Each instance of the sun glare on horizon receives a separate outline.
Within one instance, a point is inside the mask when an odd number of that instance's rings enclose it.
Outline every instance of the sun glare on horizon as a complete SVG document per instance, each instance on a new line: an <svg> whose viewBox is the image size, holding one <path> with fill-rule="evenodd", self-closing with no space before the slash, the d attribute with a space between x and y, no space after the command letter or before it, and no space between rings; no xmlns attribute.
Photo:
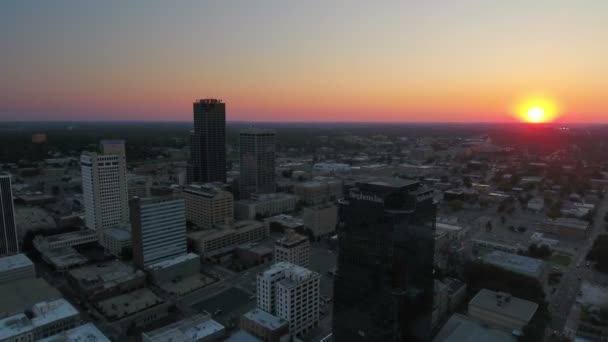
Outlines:
<svg viewBox="0 0 608 342"><path fill-rule="evenodd" d="M529 98L518 103L514 111L518 120L528 123L546 123L554 121L557 117L559 112L558 107L554 101L544 98Z"/></svg>

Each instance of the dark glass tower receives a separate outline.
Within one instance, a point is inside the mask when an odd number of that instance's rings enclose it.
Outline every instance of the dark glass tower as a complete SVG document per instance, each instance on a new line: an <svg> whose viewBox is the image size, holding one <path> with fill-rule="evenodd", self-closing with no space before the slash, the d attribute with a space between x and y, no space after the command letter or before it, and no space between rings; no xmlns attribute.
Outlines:
<svg viewBox="0 0 608 342"><path fill-rule="evenodd" d="M10 255L19 253L18 237L17 233L15 217L11 184L11 176L7 173L0 173L0 256Z"/></svg>
<svg viewBox="0 0 608 342"><path fill-rule="evenodd" d="M275 133L273 130L254 128L249 128L241 131L239 135L240 177L239 184L240 198L245 199L250 198L254 195L272 193L276 191L275 173L275 152L276 146Z"/></svg>
<svg viewBox="0 0 608 342"><path fill-rule="evenodd" d="M190 137L190 159L187 170L187 179L188 183L197 182L211 182L215 181L226 182L226 134L225 103L215 99L203 99L193 104L194 122L194 130Z"/></svg>
<svg viewBox="0 0 608 342"><path fill-rule="evenodd" d="M339 252L337 273L334 281L333 340L337 342L380 341L423 341L430 339L433 303L433 266L436 207L432 190L423 188L419 182L392 178L388 179L375 179L358 183L347 191L345 199L340 201L340 221L338 229Z"/></svg>

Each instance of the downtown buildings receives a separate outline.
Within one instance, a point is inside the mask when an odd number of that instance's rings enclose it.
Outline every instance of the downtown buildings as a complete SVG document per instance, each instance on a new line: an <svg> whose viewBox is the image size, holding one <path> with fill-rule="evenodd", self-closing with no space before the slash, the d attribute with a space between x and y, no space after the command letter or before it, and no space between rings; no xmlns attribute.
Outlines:
<svg viewBox="0 0 608 342"><path fill-rule="evenodd" d="M316 327L319 321L320 275L303 267L286 262L279 262L257 276L257 306L262 310L285 320L289 322L289 331L292 336L301 336Z"/></svg>
<svg viewBox="0 0 608 342"><path fill-rule="evenodd" d="M19 246L16 223L11 183L11 176L7 173L0 173L0 256L10 255L19 253Z"/></svg>
<svg viewBox="0 0 608 342"><path fill-rule="evenodd" d="M110 228L127 227L129 222L127 178L126 167L126 158L124 140L103 140L100 144L102 153L85 152L80 156L83 195L85 211L85 223L87 228L97 231L101 237L103 230Z"/></svg>
<svg viewBox="0 0 608 342"><path fill-rule="evenodd" d="M200 229L209 229L216 224L226 224L232 222L234 217L234 206L232 193L228 192L213 184L193 184L184 188L183 195L185 201L186 215L186 219Z"/></svg>
<svg viewBox="0 0 608 342"><path fill-rule="evenodd" d="M333 337L335 342L354 341L412 341L428 339L432 329L432 318L434 281L433 277L434 233L436 207L431 190L423 188L419 182L393 178L387 179L380 178L357 183L340 202L340 222L338 226L339 255L334 284Z"/></svg>
<svg viewBox="0 0 608 342"><path fill-rule="evenodd" d="M256 128L249 128L241 131L239 137L240 176L239 185L240 199L248 199L256 196L262 194L274 193L276 189L275 176L275 132L272 130Z"/></svg>
<svg viewBox="0 0 608 342"><path fill-rule="evenodd" d="M309 267L310 251L310 243L308 237L298 234L293 229L288 229L283 237L277 240L276 240L274 248L274 259L275 263L284 262L288 262L303 267Z"/></svg>
<svg viewBox="0 0 608 342"><path fill-rule="evenodd" d="M190 136L190 145L191 147L190 158L187 168L187 183L200 182L204 183L218 181L224 183L226 182L226 148L225 143L226 111L225 104L219 100L215 99L204 99L193 103L194 129Z"/></svg>
<svg viewBox="0 0 608 342"><path fill-rule="evenodd" d="M162 198L148 198L142 199L135 197L130 202L133 260L134 264L141 269L156 263L177 257L186 254L187 250L185 210L184 200L170 197Z"/></svg>

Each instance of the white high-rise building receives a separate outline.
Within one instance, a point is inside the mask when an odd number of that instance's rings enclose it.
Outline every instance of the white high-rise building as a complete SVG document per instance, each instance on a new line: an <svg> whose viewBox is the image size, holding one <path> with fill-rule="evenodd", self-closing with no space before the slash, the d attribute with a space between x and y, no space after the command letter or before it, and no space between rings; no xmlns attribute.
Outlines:
<svg viewBox="0 0 608 342"><path fill-rule="evenodd" d="M187 250L185 209L184 200L171 197L142 199L135 197L130 202L131 233L133 256L133 263L141 269L152 264L186 254Z"/></svg>
<svg viewBox="0 0 608 342"><path fill-rule="evenodd" d="M257 305L262 310L284 319L289 322L289 330L292 335L299 336L308 332L319 324L320 275L303 267L285 262L281 262L271 266L271 268L257 275Z"/></svg>
<svg viewBox="0 0 608 342"><path fill-rule="evenodd" d="M7 173L0 173L0 256L16 254L19 253L19 246L13 201L11 181L11 176Z"/></svg>
<svg viewBox="0 0 608 342"><path fill-rule="evenodd" d="M274 253L274 259L275 263L281 262L285 261L303 267L308 267L310 255L310 243L307 237L296 233L293 229L287 229L285 235L285 236L275 242Z"/></svg>
<svg viewBox="0 0 608 342"><path fill-rule="evenodd" d="M82 186L85 211L85 222L87 227L94 230L101 231L107 228L124 227L128 226L129 221L127 180L126 175L126 162L124 140L103 140L101 144L101 153L85 152L80 157L81 164Z"/></svg>

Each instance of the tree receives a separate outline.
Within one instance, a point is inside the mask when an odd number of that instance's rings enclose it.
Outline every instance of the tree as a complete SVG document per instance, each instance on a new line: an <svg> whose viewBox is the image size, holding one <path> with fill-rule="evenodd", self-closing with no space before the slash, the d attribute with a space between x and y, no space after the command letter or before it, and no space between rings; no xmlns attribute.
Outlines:
<svg viewBox="0 0 608 342"><path fill-rule="evenodd" d="M527 228L523 226L520 226L516 229L521 233L522 233L526 232Z"/></svg>
<svg viewBox="0 0 608 342"><path fill-rule="evenodd" d="M492 231L493 227L492 228L492 223L491 221L487 221L486 226L486 231L488 232Z"/></svg>

